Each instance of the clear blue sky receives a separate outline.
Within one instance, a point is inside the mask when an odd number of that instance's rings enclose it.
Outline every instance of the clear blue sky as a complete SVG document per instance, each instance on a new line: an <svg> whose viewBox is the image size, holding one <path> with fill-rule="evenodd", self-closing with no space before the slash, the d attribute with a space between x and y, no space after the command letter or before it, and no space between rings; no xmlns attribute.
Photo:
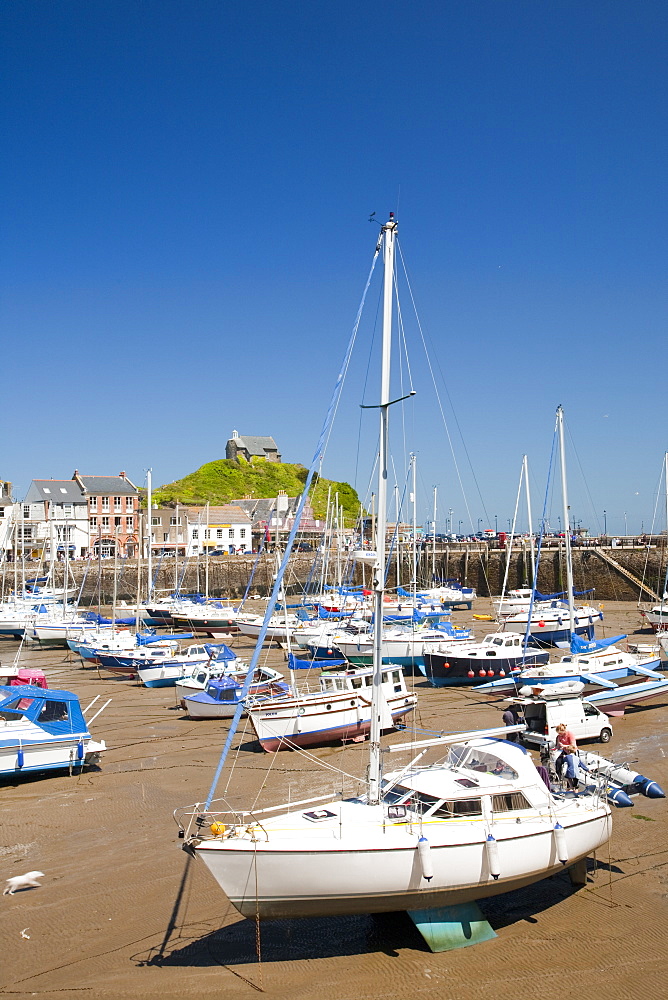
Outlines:
<svg viewBox="0 0 668 1000"><path fill-rule="evenodd" d="M139 484L152 466L156 483L169 482L222 455L230 432L274 435L286 460L309 463L375 243L369 214L398 210L402 242L426 335L447 386L447 415L472 520L504 526L512 513L522 453L530 455L536 511L541 506L556 405L564 404L572 443L570 489L575 518L597 531L605 508L609 533L651 523L667 436L665 429L667 63L668 8L665 3L462 0L458 2L236 2L129 0L14 1L1 4L3 121L2 198L3 449L0 476L14 481L19 499L33 477L126 471ZM469 521L440 418L423 400L433 396L416 346L414 376L418 395L410 423L421 431L409 444L418 453L420 520L430 516L432 486L439 488L439 528L452 507L454 523ZM369 465L357 463L360 394L352 383L323 472L366 488ZM354 363L363 373L369 348L363 346Z"/></svg>

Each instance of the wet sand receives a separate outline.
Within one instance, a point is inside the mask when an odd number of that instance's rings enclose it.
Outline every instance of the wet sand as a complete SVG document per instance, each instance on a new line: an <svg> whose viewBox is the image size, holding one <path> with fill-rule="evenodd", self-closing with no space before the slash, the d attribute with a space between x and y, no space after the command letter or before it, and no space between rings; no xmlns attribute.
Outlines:
<svg viewBox="0 0 668 1000"><path fill-rule="evenodd" d="M145 689L96 669L84 669L64 651L30 650L21 663L45 668L51 686L76 691L84 707L97 694L114 700L91 728L109 747L99 768L73 777L29 778L0 785L0 880L32 870L44 871L43 886L0 899L1 992L13 997L104 998L251 997L260 992L293 1000L366 1000L413 995L469 1000L526 997L535 1000L571 993L587 1000L666 996L664 964L668 953L668 844L666 840L667 800L634 799L634 808L614 810L612 841L591 865L588 886L575 890L566 873L481 904L498 936L491 942L453 952L432 955L405 914L264 922L260 928L234 911L206 869L181 851L172 810L206 797L227 729L218 721L191 722L175 704L173 689ZM267 779L262 801L269 804L327 789L328 777L317 776L299 753L283 752L272 757L258 750L247 733L238 733L233 745L230 796L248 803ZM668 697L612 720L615 735L605 752L630 761L668 790ZM468 690L433 689L416 679L421 704L414 723L426 729L460 730L500 724L500 702ZM643 632L636 605L606 602L603 634ZM350 772L362 774L367 759L364 745L317 749L314 754ZM1 642L0 660L12 661L17 644ZM273 648L267 661L281 669L285 653ZM236 638L231 645L249 657L252 642ZM468 621L469 612L454 612L455 623ZM476 622L478 636L490 630L488 624ZM486 602L478 601L474 611L483 614Z"/></svg>

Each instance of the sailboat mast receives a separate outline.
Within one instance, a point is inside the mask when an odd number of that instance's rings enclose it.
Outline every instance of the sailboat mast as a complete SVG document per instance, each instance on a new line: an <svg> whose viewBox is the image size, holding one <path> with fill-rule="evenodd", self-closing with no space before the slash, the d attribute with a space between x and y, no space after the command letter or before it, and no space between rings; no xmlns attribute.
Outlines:
<svg viewBox="0 0 668 1000"><path fill-rule="evenodd" d="M368 802L377 805L380 797L381 750L380 745L381 723L382 647L383 635L383 604L386 545L389 413L390 395L390 374L394 262L397 225L392 212L388 221L382 228L384 275L382 357L381 366L378 497L378 510L376 526L376 549L377 557L373 582L374 599L373 695L371 717Z"/></svg>
<svg viewBox="0 0 668 1000"><path fill-rule="evenodd" d="M414 453L411 453L410 460L412 471L412 490L411 494L412 514L412 590L413 599L415 602L417 586L417 532L416 509L416 457Z"/></svg>
<svg viewBox="0 0 668 1000"><path fill-rule="evenodd" d="M568 500L567 489L563 418L563 409L560 405L557 410L557 421L559 436L562 502L562 512L564 528L568 604L569 616L569 626L570 634L573 635L575 628L572 561Z"/></svg>
<svg viewBox="0 0 668 1000"><path fill-rule="evenodd" d="M152 469L147 469L147 533L148 542L147 557L147 600L152 601Z"/></svg>
<svg viewBox="0 0 668 1000"><path fill-rule="evenodd" d="M528 472L528 461L526 453L523 457L523 466L528 518L528 527L530 544L531 560L531 582L535 577L535 549L533 528L532 521L532 515L530 491Z"/></svg>
<svg viewBox="0 0 668 1000"><path fill-rule="evenodd" d="M432 574L431 572L432 581L431 586L434 586L434 582L436 577L435 571L436 559L436 527L437 505L437 487L433 486L433 508L432 531Z"/></svg>

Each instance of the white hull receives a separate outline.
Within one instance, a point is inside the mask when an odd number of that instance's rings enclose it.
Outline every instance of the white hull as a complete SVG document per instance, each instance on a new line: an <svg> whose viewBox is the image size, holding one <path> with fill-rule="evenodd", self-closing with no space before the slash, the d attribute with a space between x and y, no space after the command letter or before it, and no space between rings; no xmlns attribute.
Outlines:
<svg viewBox="0 0 668 1000"><path fill-rule="evenodd" d="M382 808L351 802L330 802L324 807L333 813L334 821L320 828L322 837L306 836L301 845L294 833L288 844L272 837L272 823L263 824L266 836L256 827L258 842L218 840L204 841L195 847L196 854L203 860L234 906L248 917L286 917L377 912L452 905L516 889L562 870L554 834L554 815L533 816L518 823L515 815L488 827L484 822L438 821L426 824L386 824ZM569 864L589 855L609 839L612 824L608 807L589 809L572 804L557 817L564 828ZM434 875L428 883L421 873L417 845L421 833L428 838ZM497 841L500 874L497 880L491 875L486 846L488 829ZM301 815L295 812L286 825L299 826ZM364 811L363 821L354 814Z"/></svg>
<svg viewBox="0 0 668 1000"><path fill-rule="evenodd" d="M0 775L8 775L39 771L72 767L74 769L95 761L100 753L106 749L105 741L94 741L89 737L82 740L75 736L46 738L38 742L28 743L23 740L4 746L0 749ZM22 751L23 761L20 765L19 750ZM78 749L82 743L82 750Z"/></svg>
<svg viewBox="0 0 668 1000"><path fill-rule="evenodd" d="M249 716L257 737L264 749L277 751L281 744L307 746L338 739L349 739L362 738L369 732L371 723L371 691L369 687L366 697L355 692L323 693L296 698L282 699L280 703L250 707ZM417 696L404 690L399 695L388 695L386 699L393 724L414 709L417 703Z"/></svg>

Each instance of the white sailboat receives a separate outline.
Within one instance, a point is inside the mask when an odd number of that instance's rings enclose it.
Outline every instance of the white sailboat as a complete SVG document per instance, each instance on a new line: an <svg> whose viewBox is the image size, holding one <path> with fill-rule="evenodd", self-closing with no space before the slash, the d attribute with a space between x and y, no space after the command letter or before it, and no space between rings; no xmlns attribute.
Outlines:
<svg viewBox="0 0 668 1000"><path fill-rule="evenodd" d="M388 748L414 755L408 765L382 777L380 736L383 723L382 629L376 629L368 767L364 793L350 799L322 796L262 811L217 811L213 795L233 733L233 724L207 801L178 812L185 849L205 863L235 908L253 918L360 913L408 909L416 923L453 920L451 907L536 882L583 858L606 842L611 832L610 808L599 788L576 797L552 794L526 751L514 744L475 733ZM382 227L376 255L382 250L384 262L384 303L380 411L377 552L359 554L372 566L375 620L382 621L385 555L388 413L390 405L390 344L396 222L392 216ZM422 917L414 911L447 906L449 917L437 910ZM422 756L435 750L439 758L426 764Z"/></svg>

